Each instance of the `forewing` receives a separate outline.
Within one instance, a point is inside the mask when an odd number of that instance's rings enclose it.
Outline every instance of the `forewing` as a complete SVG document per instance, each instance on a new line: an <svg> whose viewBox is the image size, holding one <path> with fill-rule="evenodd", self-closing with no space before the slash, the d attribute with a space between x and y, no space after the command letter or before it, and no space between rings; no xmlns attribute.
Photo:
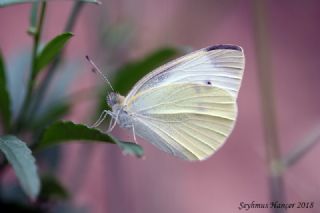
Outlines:
<svg viewBox="0 0 320 213"><path fill-rule="evenodd" d="M216 45L218 46L213 46L199 50L177 59L162 66L147 75L136 84L127 96L125 102L127 102L135 95L145 90L160 86L167 85L174 83L198 83L204 85L212 85L227 90L232 96L237 97L238 92L240 87L244 69L244 55L243 51L240 47L232 45Z"/></svg>
<svg viewBox="0 0 320 213"><path fill-rule="evenodd" d="M126 110L134 117L134 123L135 133L155 145L162 150L179 157L190 160L202 160L210 156L221 146L232 131L237 113L235 98L228 92L217 87L191 83L175 84L165 85L150 89L140 93L129 101Z"/></svg>

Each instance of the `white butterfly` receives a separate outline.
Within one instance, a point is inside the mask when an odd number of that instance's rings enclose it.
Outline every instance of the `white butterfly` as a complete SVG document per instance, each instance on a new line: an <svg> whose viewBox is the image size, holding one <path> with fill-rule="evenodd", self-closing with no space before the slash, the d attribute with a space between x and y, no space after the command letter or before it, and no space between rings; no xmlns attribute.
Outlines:
<svg viewBox="0 0 320 213"><path fill-rule="evenodd" d="M220 148L230 134L234 126L237 115L237 107L236 100L244 70L244 54L242 48L234 45L218 45L199 50L170 62L158 68L141 79L125 97L113 92L108 95L107 101L112 111L105 110L94 126L98 126L109 114L114 121L110 123L109 131L117 124L121 127L132 129L135 141L137 135L164 151L175 156L188 160L203 160L207 158Z"/></svg>

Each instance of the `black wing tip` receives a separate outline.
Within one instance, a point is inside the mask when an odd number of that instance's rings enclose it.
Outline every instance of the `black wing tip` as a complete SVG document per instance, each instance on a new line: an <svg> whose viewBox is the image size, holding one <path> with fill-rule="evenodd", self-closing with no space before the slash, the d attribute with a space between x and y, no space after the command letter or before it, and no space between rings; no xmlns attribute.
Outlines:
<svg viewBox="0 0 320 213"><path fill-rule="evenodd" d="M206 51L219 50L223 49L236 50L242 52L242 48L238 46L234 45L230 45L222 44L220 45L216 45L210 46L206 48Z"/></svg>

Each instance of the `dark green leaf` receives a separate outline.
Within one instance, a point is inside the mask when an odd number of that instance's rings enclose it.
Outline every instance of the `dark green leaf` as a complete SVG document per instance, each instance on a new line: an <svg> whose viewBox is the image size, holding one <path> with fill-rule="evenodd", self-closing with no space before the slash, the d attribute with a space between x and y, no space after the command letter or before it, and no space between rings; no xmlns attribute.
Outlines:
<svg viewBox="0 0 320 213"><path fill-rule="evenodd" d="M39 2L39 0L0 0L0 7L10 6L10 5L26 3ZM101 2L97 0L80 0L80 1L88 3L101 4ZM70 0L64 0L67 1L72 1ZM51 1L45 0L49 2ZM76 1L78 0L73 0Z"/></svg>
<svg viewBox="0 0 320 213"><path fill-rule="evenodd" d="M57 36L48 43L38 55L36 59L36 66L34 75L36 75L39 71L50 63L57 55L63 48L68 40L73 36L73 34L69 32L68 32Z"/></svg>
<svg viewBox="0 0 320 213"><path fill-rule="evenodd" d="M0 114L2 118L3 124L7 131L10 125L11 116L10 105L10 101L8 92L7 88L6 77L4 62L1 52L0 53Z"/></svg>
<svg viewBox="0 0 320 213"><path fill-rule="evenodd" d="M67 199L69 198L69 194L65 187L59 182L60 181L53 176L49 176L47 175L42 177L41 178L42 188L39 197L43 199L63 199L61 200Z"/></svg>
<svg viewBox="0 0 320 213"><path fill-rule="evenodd" d="M82 124L76 124L70 121L61 121L53 124L46 129L40 142L37 147L37 149L41 149L49 147L49 146L59 144L64 142L68 142L76 140L93 141L97 141L117 144L122 150L126 154L132 154L140 158L143 154L143 149L138 145L133 143L127 142L122 142L110 136L99 131L98 129L90 128Z"/></svg>
<svg viewBox="0 0 320 213"><path fill-rule="evenodd" d="M82 140L97 141L101 141L109 143L113 143L112 138L96 129L93 129L86 126L82 124L76 124L70 121L58 121L60 122L56 122L48 127L45 131L40 143L39 144L38 148L44 148L53 145L59 144L65 142L69 142L73 140Z"/></svg>
<svg viewBox="0 0 320 213"><path fill-rule="evenodd" d="M175 57L179 55L179 51L173 48L162 48L148 55L143 59L128 64L121 68L116 74L112 82L114 89L121 94L124 95L130 91L134 84L144 76L154 69L167 62Z"/></svg>
<svg viewBox="0 0 320 213"><path fill-rule="evenodd" d="M31 199L35 199L38 195L40 190L40 181L37 173L37 169L34 158L32 155L31 150L27 147L26 143L23 142L14 136L9 135L0 137L0 149L5 155L7 159L13 167L14 170L19 180L22 187L26 193Z"/></svg>

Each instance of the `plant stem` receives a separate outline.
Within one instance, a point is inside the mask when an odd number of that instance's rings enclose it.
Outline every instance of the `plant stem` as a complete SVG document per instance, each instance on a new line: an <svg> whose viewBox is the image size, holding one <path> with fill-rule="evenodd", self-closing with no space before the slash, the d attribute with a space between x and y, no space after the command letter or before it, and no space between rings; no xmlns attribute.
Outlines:
<svg viewBox="0 0 320 213"><path fill-rule="evenodd" d="M266 15L265 11L266 5L263 0L254 0L254 4L255 36L256 36L255 41L257 59L258 81L260 88L261 107L262 107L265 144L266 148L267 163L269 168L269 175L270 197L271 201L275 201L284 202L285 200L282 172L282 165L280 153L278 136L276 118L275 104L273 94L272 73L271 73L269 45L267 36L266 23ZM273 212L283 212L283 209L274 208Z"/></svg>
<svg viewBox="0 0 320 213"><path fill-rule="evenodd" d="M55 73L56 68L57 68L61 61L63 57L64 52L62 51L61 51L52 63L45 75L43 80L40 84L36 94L35 96L35 100L31 107L29 115L33 116L31 115L38 109L41 104L44 95ZM71 15L70 15L65 28L64 30L65 32L69 32L73 30L76 21L84 4L84 2L80 1L76 1L72 9Z"/></svg>
<svg viewBox="0 0 320 213"><path fill-rule="evenodd" d="M65 27L65 31L68 32L73 30L75 23L77 19L84 4L84 2L82 1L76 1L74 4L71 14L69 17L69 18Z"/></svg>
<svg viewBox="0 0 320 213"><path fill-rule="evenodd" d="M41 36L44 20L46 8L46 1L42 1L41 4L41 8L39 21L33 38L33 45L32 56L31 69L30 78L28 82L27 91L26 97L25 98L21 109L19 113L16 130L19 131L21 128L24 122L25 116L24 112L29 108L29 103L30 105L34 84L35 84L36 70L36 61L37 53L39 46Z"/></svg>
<svg viewBox="0 0 320 213"><path fill-rule="evenodd" d="M307 153L318 143L320 142L320 127L318 124L318 126L308 133L303 140L299 142L296 146L288 155L284 156L282 161L285 169L293 165L299 160Z"/></svg>
<svg viewBox="0 0 320 213"><path fill-rule="evenodd" d="M34 86L34 82L36 75L36 61L37 53L39 46L41 36L44 20L45 13L46 9L46 1L42 1L41 5L41 9L39 21L34 37L34 43L32 55L32 65L31 80L33 81L30 81L28 89L28 94L31 94L33 86Z"/></svg>

